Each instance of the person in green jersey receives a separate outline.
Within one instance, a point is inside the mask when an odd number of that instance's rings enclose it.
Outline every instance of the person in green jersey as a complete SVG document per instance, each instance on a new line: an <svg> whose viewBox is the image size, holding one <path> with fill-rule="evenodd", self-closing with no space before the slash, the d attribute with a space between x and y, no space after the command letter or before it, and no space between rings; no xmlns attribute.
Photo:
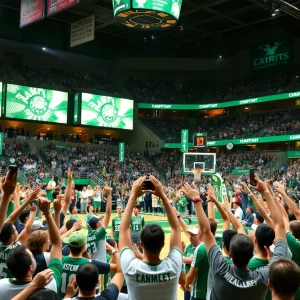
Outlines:
<svg viewBox="0 0 300 300"><path fill-rule="evenodd" d="M34 222L36 214L36 205L31 206L30 211L30 215L28 220L22 232L18 235L16 228L13 223L17 220L19 216L22 212L37 196L41 189L37 188L31 193L26 201L17 209L13 212L5 222L0 234L0 241L1 239L0 248L0 279L5 278L9 278L13 277L11 273L8 269L6 265L6 260L10 252L14 249L26 243L27 240L31 232L33 222Z"/></svg>
<svg viewBox="0 0 300 300"><path fill-rule="evenodd" d="M118 205L117 208L117 213L118 215L112 219L112 235L114 240L116 241L116 242L118 246L119 239L120 223L121 223L122 215L122 206Z"/></svg>
<svg viewBox="0 0 300 300"><path fill-rule="evenodd" d="M87 239L86 235L79 231L74 231L69 237L64 239L64 243L69 245L70 251L70 256L63 256L62 260L63 268L63 273L62 273L60 286L58 294L61 299L64 298L67 291L67 286L72 280L75 276L78 269L80 265L91 262L88 258L83 257L83 253L85 253L87 249ZM102 263L97 261L92 261L97 267L99 274L107 274L110 272L116 272L117 268L115 264L111 265L106 263ZM114 251L115 249L111 250Z"/></svg>
<svg viewBox="0 0 300 300"><path fill-rule="evenodd" d="M187 232L189 236L190 243L188 244L184 250L183 255L183 261L185 265L185 274L188 274L192 264L193 258L195 251L198 246L198 245L202 243L202 241L200 238L199 232L199 228L195 227L191 227L193 228L187 228ZM184 300L190 300L191 296L190 291L185 290L184 293ZM184 222L184 221L182 223L186 224Z"/></svg>
<svg viewBox="0 0 300 300"><path fill-rule="evenodd" d="M145 223L144 217L139 214L140 208L140 206L138 205L134 205L133 210L133 215L131 218L130 224L131 228L131 238L132 244L134 244L138 245L138 248L140 245L140 238L143 227L144 229Z"/></svg>
<svg viewBox="0 0 300 300"><path fill-rule="evenodd" d="M47 199L51 201L52 202L54 200L52 194L55 191L56 187L56 183L54 179L54 177L53 175L51 179L48 183L46 190L47 195Z"/></svg>
<svg viewBox="0 0 300 300"><path fill-rule="evenodd" d="M88 250L94 260L98 260L102 262L106 262L106 229L109 223L111 215L112 197L112 188L105 185L103 192L107 195L106 210L105 215L103 221L97 217L92 217L88 223L93 231L88 234L87 238Z"/></svg>
<svg viewBox="0 0 300 300"><path fill-rule="evenodd" d="M97 185L96 187L95 185L93 196L94 202L93 200L93 205L96 211L96 213L99 213L100 215L101 210L101 206L102 194L101 187Z"/></svg>
<svg viewBox="0 0 300 300"><path fill-rule="evenodd" d="M76 206L72 206L70 213L71 213L70 220L80 221L80 218L77 214L78 210Z"/></svg>
<svg viewBox="0 0 300 300"><path fill-rule="evenodd" d="M36 268L36 263L31 251L20 245L9 254L6 261L8 269L10 270L13 276L13 280L6 278L0 280L1 300L10 300L26 288L32 280L32 276ZM39 208L44 214L48 224L50 240L51 241L50 262L48 267L53 273L53 278L49 284L45 288L53 291L57 294L62 272L62 265L61 261L62 257L60 233L54 221L50 212L50 201L40 198L39 201ZM23 298L27 300L27 297Z"/></svg>
<svg viewBox="0 0 300 300"><path fill-rule="evenodd" d="M180 212L180 217L183 218L187 218L189 223L190 225L191 223L191 219L188 217L187 212L187 206L188 202L182 191L180 191L177 206L179 214Z"/></svg>
<svg viewBox="0 0 300 300"><path fill-rule="evenodd" d="M91 233L93 231L89 225L89 222L92 217L97 217L94 213L94 208L91 204L89 207L88 205L87 213L85 217L85 220L88 231L88 233ZM101 220L104 218L102 217L99 218L103 218Z"/></svg>

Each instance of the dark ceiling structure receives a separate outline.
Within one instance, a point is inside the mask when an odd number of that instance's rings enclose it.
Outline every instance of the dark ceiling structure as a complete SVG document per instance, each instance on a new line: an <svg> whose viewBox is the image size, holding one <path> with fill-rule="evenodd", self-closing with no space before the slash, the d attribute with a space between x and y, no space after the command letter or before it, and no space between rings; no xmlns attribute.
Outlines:
<svg viewBox="0 0 300 300"><path fill-rule="evenodd" d="M96 33L97 39L105 40L113 39L123 47L132 47L143 42L159 42L161 47L164 45L170 45L178 47L191 47L200 46L210 40L220 36L226 39L241 32L245 33L259 30L263 27L275 22L295 22L298 26L297 30L299 33L300 11L300 0L289 0L285 2L281 0L273 0L281 3L281 12L273 17L268 4L272 0L183 0L183 3L179 22L176 27L166 31L161 31L143 32L126 28L120 25L115 23L113 15L112 4L112 0L81 0L79 4L67 10L61 12L51 17L52 21L59 22L63 24L68 25L90 15L94 14L96 18ZM0 9L13 10L15 13L20 11L20 0L0 0ZM286 8L287 5L293 7L293 14L289 13L289 7ZM297 13L299 13L299 21L297 18ZM32 24L31 26L36 26L36 24Z"/></svg>

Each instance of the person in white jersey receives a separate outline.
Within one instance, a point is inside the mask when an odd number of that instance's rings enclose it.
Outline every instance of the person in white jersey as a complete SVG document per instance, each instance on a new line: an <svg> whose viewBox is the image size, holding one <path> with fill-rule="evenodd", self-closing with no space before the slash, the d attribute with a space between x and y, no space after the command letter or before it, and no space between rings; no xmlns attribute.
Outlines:
<svg viewBox="0 0 300 300"><path fill-rule="evenodd" d="M136 199L144 193L143 187L146 175L134 182L130 195L130 197L121 221L120 230L119 248L121 251L120 258L122 270L124 274L128 289L128 298L131 300L177 300L177 288L183 262L181 249L180 226L176 215L171 206L161 183L154 177L150 175L150 180L154 187L155 191L146 191L152 193L161 198L166 211L168 220L171 228L170 249L168 256L163 260L159 259L161 251L164 246L165 238L163 229L159 225L151 224L145 226L142 231L140 245L143 249L144 255L139 260L134 254L130 237L130 223L132 210L135 204Z"/></svg>

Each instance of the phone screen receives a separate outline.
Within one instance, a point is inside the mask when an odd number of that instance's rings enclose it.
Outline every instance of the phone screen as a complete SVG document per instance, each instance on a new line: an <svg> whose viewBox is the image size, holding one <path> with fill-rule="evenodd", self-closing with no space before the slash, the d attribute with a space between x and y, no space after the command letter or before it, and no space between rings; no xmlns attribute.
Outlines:
<svg viewBox="0 0 300 300"><path fill-rule="evenodd" d="M257 184L257 182L254 177L255 173L255 169L250 169L250 183L252 186L256 186Z"/></svg>

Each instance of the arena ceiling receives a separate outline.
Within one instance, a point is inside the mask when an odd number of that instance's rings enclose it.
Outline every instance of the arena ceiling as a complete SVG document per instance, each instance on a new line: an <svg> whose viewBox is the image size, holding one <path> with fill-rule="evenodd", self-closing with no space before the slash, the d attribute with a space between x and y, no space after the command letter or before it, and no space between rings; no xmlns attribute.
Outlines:
<svg viewBox="0 0 300 300"><path fill-rule="evenodd" d="M88 16L95 14L96 18L96 39L102 41L111 41L125 48L131 48L139 44L147 42L152 43L159 42L160 46L165 45L170 45L184 48L197 47L219 37L226 39L243 34L244 36L248 32L259 31L262 27L274 26L274 22L293 22L298 25L297 30L299 33L299 20L283 12L275 18L271 16L271 12L267 7L266 2L271 0L183 0L180 20L177 26L170 30L158 32L143 32L126 28L115 23L112 8L112 0L81 0L79 4L69 9L59 13L51 17L52 21L67 25ZM0 0L0 8L10 9L16 14L20 9L20 0ZM286 0L296 7L300 8L300 0ZM38 23L30 25L31 26L38 26Z"/></svg>

